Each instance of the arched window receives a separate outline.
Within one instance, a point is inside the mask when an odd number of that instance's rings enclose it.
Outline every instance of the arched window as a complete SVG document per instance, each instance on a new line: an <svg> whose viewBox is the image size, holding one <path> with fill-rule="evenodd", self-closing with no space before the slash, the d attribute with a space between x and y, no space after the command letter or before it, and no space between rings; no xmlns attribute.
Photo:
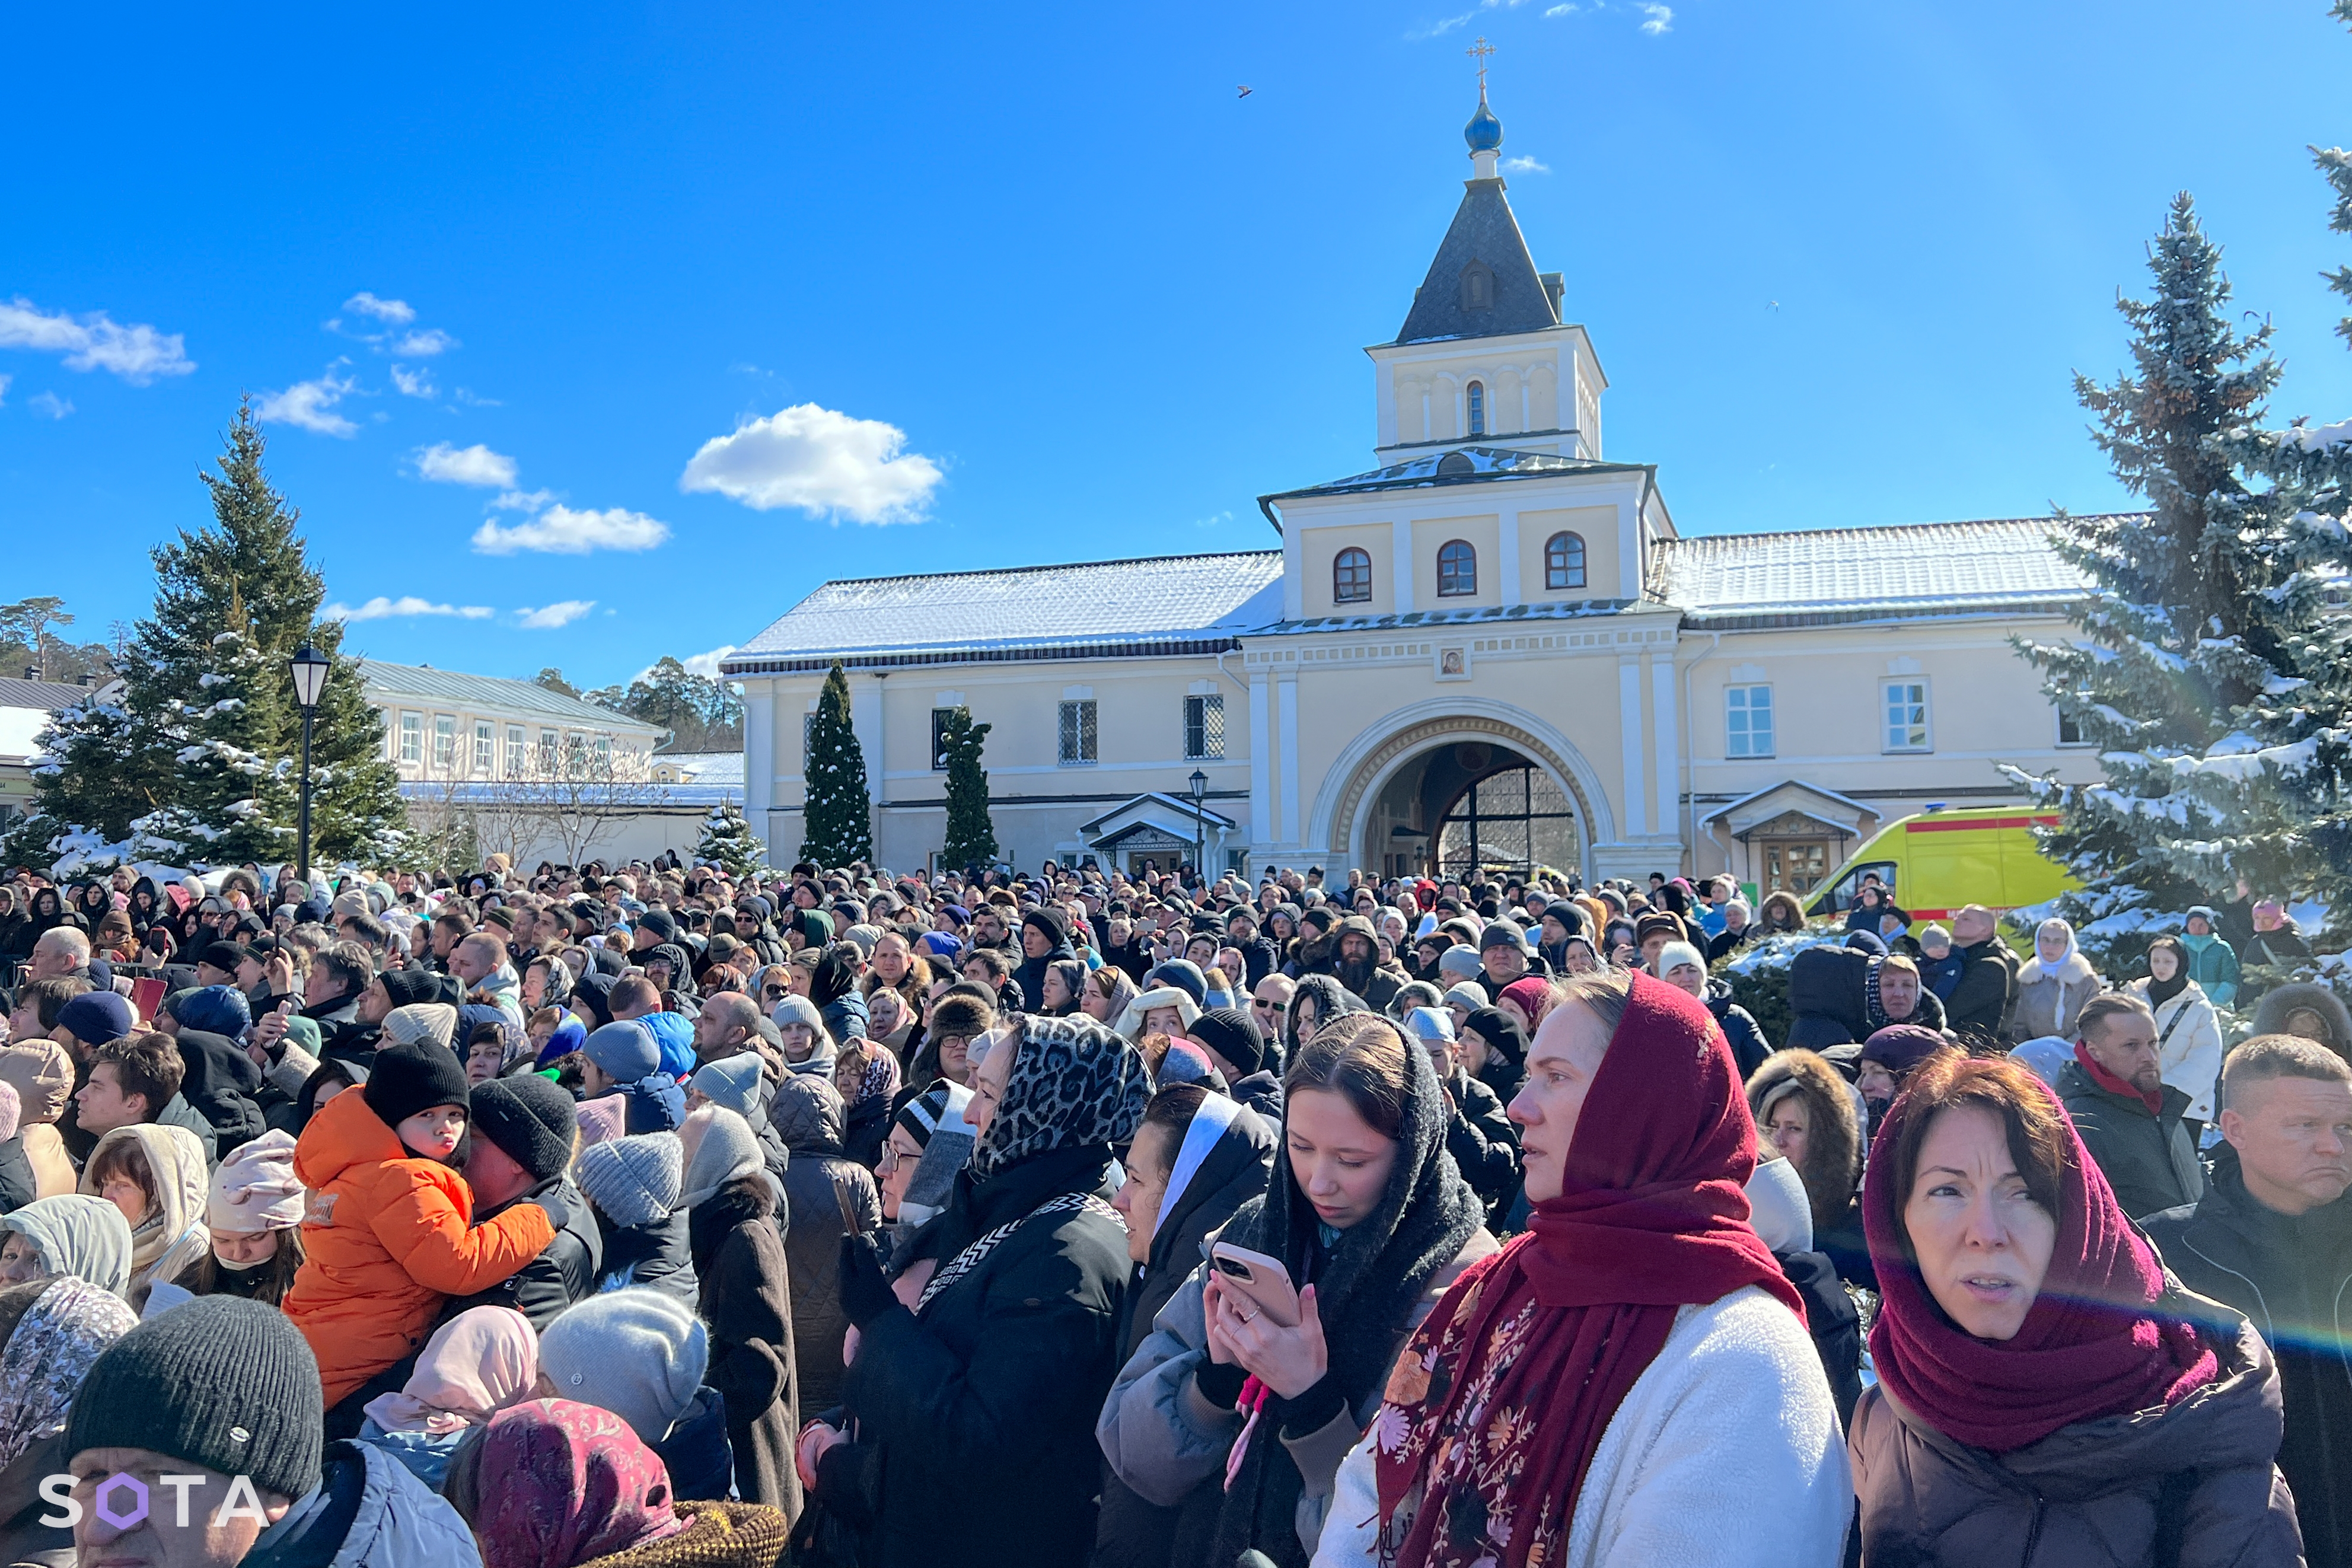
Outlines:
<svg viewBox="0 0 2352 1568"><path fill-rule="evenodd" d="M1474 259L1461 273L1459 282L1461 308L1467 311L1485 311L1492 309L1494 301L1494 282L1492 271L1482 262Z"/></svg>
<svg viewBox="0 0 2352 1568"><path fill-rule="evenodd" d="M1475 380L1468 384L1466 391L1468 434L1474 437L1484 437L1486 433L1486 392L1482 383Z"/></svg>
<svg viewBox="0 0 2352 1568"><path fill-rule="evenodd" d="M1584 587L1587 584L1585 542L1578 533L1564 531L1554 535L1547 542L1545 555L1547 589L1555 590Z"/></svg>
<svg viewBox="0 0 2352 1568"><path fill-rule="evenodd" d="M1366 603L1371 599L1371 563L1368 553L1364 549L1350 547L1339 552L1333 565L1333 599L1338 604Z"/></svg>
<svg viewBox="0 0 2352 1568"><path fill-rule="evenodd" d="M1444 543L1438 552L1439 596L1469 596L1477 594L1475 550L1469 543L1457 540Z"/></svg>

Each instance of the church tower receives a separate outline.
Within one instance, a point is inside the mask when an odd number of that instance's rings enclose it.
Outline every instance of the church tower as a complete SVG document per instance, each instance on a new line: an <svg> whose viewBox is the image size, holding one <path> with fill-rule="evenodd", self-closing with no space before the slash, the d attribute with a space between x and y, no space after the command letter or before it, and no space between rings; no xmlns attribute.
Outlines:
<svg viewBox="0 0 2352 1568"><path fill-rule="evenodd" d="M1478 107L1464 131L1473 168L1464 196L1394 341L1366 349L1376 367L1377 462L1388 466L1436 451L1469 447L1538 452L1591 460L1601 458L1600 397L1607 384L1583 326L1561 320L1562 274L1538 272L1508 203L1498 166L1504 128L1487 102L1482 73Z"/></svg>

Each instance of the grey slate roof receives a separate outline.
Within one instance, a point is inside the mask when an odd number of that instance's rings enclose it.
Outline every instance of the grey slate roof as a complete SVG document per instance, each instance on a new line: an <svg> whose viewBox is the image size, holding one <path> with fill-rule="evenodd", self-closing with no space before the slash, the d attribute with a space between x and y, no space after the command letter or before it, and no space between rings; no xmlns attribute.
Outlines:
<svg viewBox="0 0 2352 1568"><path fill-rule="evenodd" d="M1654 542L1648 596L1683 609L1687 626L1722 629L1748 629L1885 617L2058 608L2085 593L2085 581L2052 547L2047 519L2008 519L1852 529L1687 537Z"/></svg>
<svg viewBox="0 0 2352 1568"><path fill-rule="evenodd" d="M445 671L427 666L406 666L364 658L359 661L362 682L371 694L381 692L480 710L520 710L608 731L659 734L660 727L565 695L530 681Z"/></svg>
<svg viewBox="0 0 2352 1568"><path fill-rule="evenodd" d="M1258 551L827 582L722 662L723 674L770 673L791 668L821 668L835 656L859 664L966 662L1002 658L1096 657L1213 651L1231 647L1236 632L1275 620L1280 616L1282 553Z"/></svg>
<svg viewBox="0 0 2352 1568"><path fill-rule="evenodd" d="M1465 181L1465 194L1395 341L1400 343L1508 334L1555 327L1561 323L1551 295L1538 272L1498 178ZM1460 279L1474 261L1483 263L1493 275L1492 307L1483 310L1465 310Z"/></svg>
<svg viewBox="0 0 2352 1568"><path fill-rule="evenodd" d="M0 679L0 708L40 710L54 712L93 695L95 689L69 683L39 681L17 679Z"/></svg>
<svg viewBox="0 0 2352 1568"><path fill-rule="evenodd" d="M1565 474L1645 473L1654 471L1654 465L1626 464L1568 458L1548 453L1474 445L1424 455L1389 467L1263 498L1266 501L1519 479L1553 477Z"/></svg>

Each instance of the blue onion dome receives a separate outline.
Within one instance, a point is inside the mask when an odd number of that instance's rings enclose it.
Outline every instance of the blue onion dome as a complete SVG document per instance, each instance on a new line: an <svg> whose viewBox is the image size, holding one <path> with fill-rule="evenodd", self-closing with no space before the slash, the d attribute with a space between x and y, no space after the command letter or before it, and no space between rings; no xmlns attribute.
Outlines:
<svg viewBox="0 0 2352 1568"><path fill-rule="evenodd" d="M1465 138L1472 153L1496 152L1503 142L1503 129L1499 121L1489 109L1483 89L1476 112L1465 127Z"/></svg>

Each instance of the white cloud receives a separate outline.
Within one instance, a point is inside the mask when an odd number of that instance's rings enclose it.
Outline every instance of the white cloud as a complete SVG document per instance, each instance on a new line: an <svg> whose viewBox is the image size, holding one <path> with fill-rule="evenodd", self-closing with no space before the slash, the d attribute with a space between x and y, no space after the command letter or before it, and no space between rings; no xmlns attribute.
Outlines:
<svg viewBox="0 0 2352 1568"><path fill-rule="evenodd" d="M0 303L0 347L64 353L64 365L76 371L106 370L134 384L145 384L160 375L189 374L196 366L185 357L183 335L162 333L149 324L119 325L103 311L89 313L78 320L66 313L45 313L22 295L10 303Z"/></svg>
<svg viewBox="0 0 2352 1568"><path fill-rule="evenodd" d="M724 645L707 652L681 659L682 666L690 673L715 680L719 676L720 661L736 649L736 645Z"/></svg>
<svg viewBox="0 0 2352 1568"><path fill-rule="evenodd" d="M560 504L549 506L528 521L506 527L494 521L485 521L471 538L474 550L480 554L507 555L521 551L564 554L586 554L599 549L636 552L653 549L670 537L667 525L646 515L618 509L577 510Z"/></svg>
<svg viewBox="0 0 2352 1568"><path fill-rule="evenodd" d="M59 398L53 392L44 391L35 395L27 400L27 407L56 420L61 420L74 411L74 405L70 401Z"/></svg>
<svg viewBox="0 0 2352 1568"><path fill-rule="evenodd" d="M389 353L413 357L428 357L436 355L459 345L458 341L446 331L436 328L429 328L404 334L391 342Z"/></svg>
<svg viewBox="0 0 2352 1568"><path fill-rule="evenodd" d="M1440 37L1463 26L1474 18L1476 13L1470 12L1440 20L1420 30L1410 32L1405 36L1408 41L1417 41Z"/></svg>
<svg viewBox="0 0 2352 1568"><path fill-rule="evenodd" d="M461 448L442 441L414 454L419 477L428 481L509 489L517 483L519 468L515 458L497 453L480 443Z"/></svg>
<svg viewBox="0 0 2352 1568"><path fill-rule="evenodd" d="M325 617L348 622L359 622L394 617L423 616L454 616L472 620L490 618L495 613L490 606L464 606L434 603L415 595L404 595L396 599L379 595L354 608L340 604L329 605L321 613Z"/></svg>
<svg viewBox="0 0 2352 1568"><path fill-rule="evenodd" d="M1503 171L1510 173L1551 173L1549 166L1531 156L1521 155L1501 160L1499 166Z"/></svg>
<svg viewBox="0 0 2352 1568"><path fill-rule="evenodd" d="M345 301L342 309L369 315L394 326L404 325L415 319L416 311L404 300L381 299L368 291L362 291Z"/></svg>
<svg viewBox="0 0 2352 1568"><path fill-rule="evenodd" d="M518 609L519 626L527 629L558 629L580 618L594 608L595 601L569 600L554 603L537 609L523 607Z"/></svg>
<svg viewBox="0 0 2352 1568"><path fill-rule="evenodd" d="M458 386L453 392L454 400L460 405L491 407L503 406L502 401L476 395L467 387Z"/></svg>
<svg viewBox="0 0 2352 1568"><path fill-rule="evenodd" d="M863 524L920 521L944 472L924 455L902 452L905 434L883 421L860 419L806 403L740 426L733 434L707 441L686 467L678 483L682 491L716 491L761 511L793 507L813 517L848 517Z"/></svg>
<svg viewBox="0 0 2352 1568"><path fill-rule="evenodd" d="M513 489L507 490L489 503L490 510L519 510L528 513L536 513L548 505L554 498L552 490L543 489L529 492Z"/></svg>
<svg viewBox="0 0 2352 1568"><path fill-rule="evenodd" d="M329 365L319 379L295 384L281 392L263 394L256 405L256 414L265 421L292 425L313 432L346 437L355 435L357 426L331 410L357 384L352 377L336 375L337 368L350 362L339 359Z"/></svg>
<svg viewBox="0 0 2352 1568"><path fill-rule="evenodd" d="M5 399L6 391L13 380L13 376L6 374L0 374L0 405L5 405Z"/></svg>
<svg viewBox="0 0 2352 1568"><path fill-rule="evenodd" d="M1641 26L1640 30L1645 35L1659 36L1671 31L1674 12L1667 5L1654 3L1645 3L1639 7L1648 18Z"/></svg>
<svg viewBox="0 0 2352 1568"><path fill-rule="evenodd" d="M438 395L438 391L428 369L421 369L412 372L400 364L391 366L390 374L396 388L402 395L428 400Z"/></svg>
<svg viewBox="0 0 2352 1568"><path fill-rule="evenodd" d="M1545 17L1549 18L1577 14L1580 7L1572 0L1563 0L1563 3L1551 5L1543 12Z"/></svg>

